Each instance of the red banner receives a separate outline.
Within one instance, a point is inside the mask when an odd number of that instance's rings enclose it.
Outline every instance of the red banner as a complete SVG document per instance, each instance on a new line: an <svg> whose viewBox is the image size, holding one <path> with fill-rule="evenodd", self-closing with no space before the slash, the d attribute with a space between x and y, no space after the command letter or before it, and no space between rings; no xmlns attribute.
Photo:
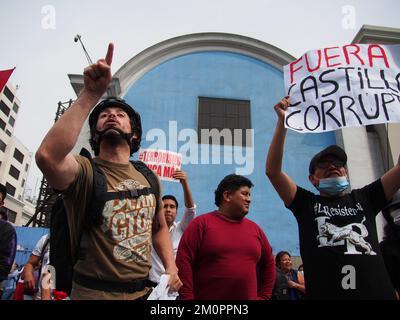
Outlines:
<svg viewBox="0 0 400 320"><path fill-rule="evenodd" d="M15 68L7 70L4 70L0 71L0 90L1 92L8 81Z"/></svg>

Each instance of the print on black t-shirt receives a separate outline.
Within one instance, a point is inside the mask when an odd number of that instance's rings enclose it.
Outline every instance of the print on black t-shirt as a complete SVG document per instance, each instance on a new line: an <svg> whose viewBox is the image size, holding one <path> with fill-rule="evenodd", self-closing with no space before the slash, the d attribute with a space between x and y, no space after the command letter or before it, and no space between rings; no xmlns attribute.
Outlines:
<svg viewBox="0 0 400 320"><path fill-rule="evenodd" d="M346 250L343 254L360 254L377 255L372 249L371 244L364 239L368 236L368 231L364 223L366 219L361 212L364 211L360 203L356 203L356 208L349 208L346 206L340 207L338 204L336 208L322 205L319 201L315 203L314 210L316 216L317 228L319 233L317 237L318 243L319 241L318 247L333 246L345 246ZM345 225L339 226L331 222L331 217L336 215L345 216L355 216L362 217L361 223L350 223ZM361 214L357 215L359 211Z"/></svg>
<svg viewBox="0 0 400 320"><path fill-rule="evenodd" d="M300 251L304 266L306 297L310 299L394 299L394 291L387 274L379 247L375 218L378 213L387 203L381 182L378 180L360 189L356 189L343 196L337 197L325 197L317 195L298 186L295 198L289 208L294 214L298 222L300 242Z"/></svg>

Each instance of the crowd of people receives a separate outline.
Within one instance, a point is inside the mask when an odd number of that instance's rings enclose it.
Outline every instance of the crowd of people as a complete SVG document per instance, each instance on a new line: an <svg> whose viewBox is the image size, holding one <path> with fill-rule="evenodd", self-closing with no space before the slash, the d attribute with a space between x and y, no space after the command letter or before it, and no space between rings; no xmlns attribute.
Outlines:
<svg viewBox="0 0 400 320"><path fill-rule="evenodd" d="M15 266L9 275L15 255L16 234L11 225L1 221L1 243L0 280L15 279L15 285L4 287L3 297L10 298L10 290L18 291L18 285L22 286L24 294L33 290L33 299L102 299L145 300L160 283L161 275L168 275L168 290L179 293L178 300L271 300L334 299L396 299L399 288L399 202L390 202L400 187L400 166L399 162L379 179L362 188L348 192L347 155L339 146L329 146L312 158L308 169L310 182L318 190L315 194L297 185L282 169L286 131L284 124L285 110L290 106L289 97L285 97L274 106L278 119L266 159L266 175L287 208L293 212L299 226L300 252L304 268L294 269L289 251L282 251L274 255L266 234L256 223L246 217L250 210L252 181L243 176L231 174L222 179L215 190L215 210L195 217L197 209L189 187L189 180L185 171L176 171L173 177L181 183L185 206L182 221L176 222L179 205L175 195L161 195L160 182L145 169L130 162L130 157L139 150L142 134L141 117L125 100L112 97L99 102L110 84L114 45L110 44L105 58L84 70L84 87L77 99L46 135L36 154L36 161L51 187L61 195L66 212L73 265L73 275L70 292L60 291L52 282L52 270L46 267L53 264L51 251L56 249L51 241L53 229L39 240L22 272L17 272ZM95 158L71 154L85 121L89 116L90 142ZM374 217L382 210L387 221L387 238L379 245ZM2 203L7 193L2 189Z"/></svg>

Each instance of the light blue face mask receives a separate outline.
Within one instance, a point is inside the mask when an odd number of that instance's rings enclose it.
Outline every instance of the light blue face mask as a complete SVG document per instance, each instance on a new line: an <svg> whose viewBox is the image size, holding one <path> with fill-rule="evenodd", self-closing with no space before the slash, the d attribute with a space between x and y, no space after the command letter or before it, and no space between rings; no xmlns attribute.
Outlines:
<svg viewBox="0 0 400 320"><path fill-rule="evenodd" d="M319 186L316 188L321 192L322 192L326 193L330 195L337 195L341 193L348 188L349 184L349 183L346 176L342 177L337 177L322 179L319 180Z"/></svg>

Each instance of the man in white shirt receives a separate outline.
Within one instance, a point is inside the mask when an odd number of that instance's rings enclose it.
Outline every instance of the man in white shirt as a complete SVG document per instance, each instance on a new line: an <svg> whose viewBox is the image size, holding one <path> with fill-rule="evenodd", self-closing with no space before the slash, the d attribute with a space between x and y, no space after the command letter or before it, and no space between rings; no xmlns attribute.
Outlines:
<svg viewBox="0 0 400 320"><path fill-rule="evenodd" d="M37 288L38 292L33 299L40 299L41 295L40 288L37 284L38 283L40 284L44 269L49 263L49 253L50 247L49 234L45 234L40 238L32 252L28 261L24 268L24 274L23 272L24 281L24 285L25 289L33 291ZM38 281L35 278L34 273L35 269L40 266L41 268Z"/></svg>
<svg viewBox="0 0 400 320"><path fill-rule="evenodd" d="M184 197L185 207L183 217L181 221L175 222L178 210L178 203L176 199L173 195L166 195L162 197L164 215L169 229L173 250L174 258L176 258L179 242L186 228L196 215L196 206L193 200L187 179L187 175L185 171L178 170L174 172L173 178L179 180L182 186ZM152 266L149 273L149 284L154 287L159 283L161 275L165 273L165 270L161 261L153 247L151 252Z"/></svg>

